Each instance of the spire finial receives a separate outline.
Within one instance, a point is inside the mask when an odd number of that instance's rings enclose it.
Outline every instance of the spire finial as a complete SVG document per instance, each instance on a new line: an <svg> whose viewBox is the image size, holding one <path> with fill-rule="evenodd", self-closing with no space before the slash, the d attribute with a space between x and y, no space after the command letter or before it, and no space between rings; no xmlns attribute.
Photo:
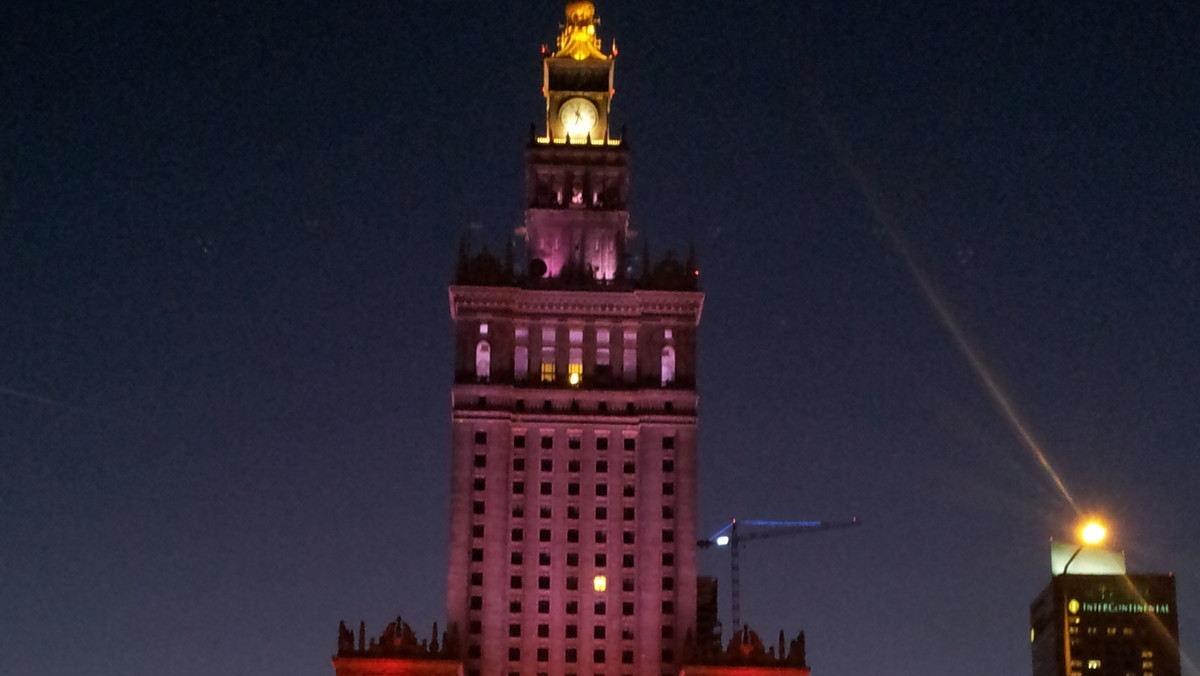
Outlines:
<svg viewBox="0 0 1200 676"><path fill-rule="evenodd" d="M566 22L563 32L558 40L559 51L553 55L557 57L569 57L576 60L595 59L606 61L609 57L602 52L599 38L596 34L596 27L598 20L595 16L595 8L592 2L585 0L574 0L566 4Z"/></svg>

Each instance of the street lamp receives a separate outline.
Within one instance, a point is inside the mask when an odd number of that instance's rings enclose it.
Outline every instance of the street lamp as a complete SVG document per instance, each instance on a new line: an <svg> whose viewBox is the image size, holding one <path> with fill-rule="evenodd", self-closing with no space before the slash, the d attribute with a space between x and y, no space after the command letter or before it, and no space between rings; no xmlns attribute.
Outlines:
<svg viewBox="0 0 1200 676"><path fill-rule="evenodd" d="M1107 534L1107 529L1097 520L1091 518L1080 530L1080 537L1083 543L1079 545L1063 567L1062 574L1066 574L1070 565L1085 547L1098 545L1103 541Z"/></svg>

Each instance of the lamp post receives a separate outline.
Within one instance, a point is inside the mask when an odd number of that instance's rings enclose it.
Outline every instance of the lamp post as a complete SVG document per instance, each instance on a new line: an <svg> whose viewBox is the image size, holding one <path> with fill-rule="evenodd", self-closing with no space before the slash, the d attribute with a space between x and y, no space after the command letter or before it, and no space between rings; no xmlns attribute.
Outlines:
<svg viewBox="0 0 1200 676"><path fill-rule="evenodd" d="M1106 528L1098 521L1093 519L1088 521L1080 530L1080 537L1082 542L1070 557L1064 566L1061 574L1065 575L1070 565L1085 547L1097 545L1103 541L1107 534Z"/></svg>

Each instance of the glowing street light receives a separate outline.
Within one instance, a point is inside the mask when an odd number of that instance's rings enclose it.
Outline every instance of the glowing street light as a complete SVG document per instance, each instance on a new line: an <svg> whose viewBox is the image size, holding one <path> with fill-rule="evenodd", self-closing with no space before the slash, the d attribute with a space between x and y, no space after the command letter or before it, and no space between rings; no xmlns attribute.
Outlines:
<svg viewBox="0 0 1200 676"><path fill-rule="evenodd" d="M730 540L729 536L722 535L716 538L715 543L718 546L724 546L728 545Z"/></svg>
<svg viewBox="0 0 1200 676"><path fill-rule="evenodd" d="M1080 533L1083 542L1087 545L1096 545L1103 541L1107 533L1106 529L1099 521L1091 520L1081 528Z"/></svg>
<svg viewBox="0 0 1200 676"><path fill-rule="evenodd" d="M1090 519L1080 530L1080 536L1083 543L1079 545L1063 567L1062 574L1066 574L1070 565L1085 547L1097 545L1103 541L1106 536L1107 532L1106 528L1096 519Z"/></svg>

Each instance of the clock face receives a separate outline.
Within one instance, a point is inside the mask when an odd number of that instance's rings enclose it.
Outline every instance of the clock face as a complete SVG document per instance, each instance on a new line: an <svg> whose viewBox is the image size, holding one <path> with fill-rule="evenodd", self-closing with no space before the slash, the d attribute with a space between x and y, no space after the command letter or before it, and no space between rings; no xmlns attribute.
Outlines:
<svg viewBox="0 0 1200 676"><path fill-rule="evenodd" d="M568 137L581 137L592 131L596 124L598 116L596 107L589 99L576 97L568 100L562 104L559 110L559 118Z"/></svg>

